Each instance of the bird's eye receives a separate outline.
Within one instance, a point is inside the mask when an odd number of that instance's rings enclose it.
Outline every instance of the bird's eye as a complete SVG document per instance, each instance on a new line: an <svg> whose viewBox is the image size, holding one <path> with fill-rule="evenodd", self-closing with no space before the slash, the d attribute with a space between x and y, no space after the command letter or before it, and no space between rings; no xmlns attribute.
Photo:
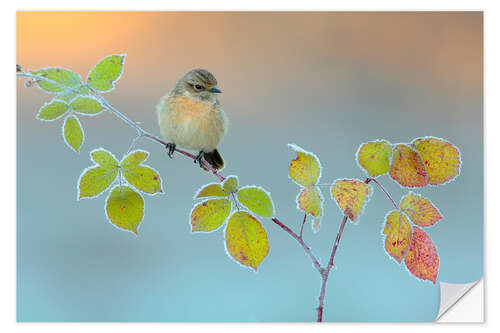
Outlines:
<svg viewBox="0 0 500 333"><path fill-rule="evenodd" d="M196 85L194 86L196 90L201 90L203 87L200 85Z"/></svg>

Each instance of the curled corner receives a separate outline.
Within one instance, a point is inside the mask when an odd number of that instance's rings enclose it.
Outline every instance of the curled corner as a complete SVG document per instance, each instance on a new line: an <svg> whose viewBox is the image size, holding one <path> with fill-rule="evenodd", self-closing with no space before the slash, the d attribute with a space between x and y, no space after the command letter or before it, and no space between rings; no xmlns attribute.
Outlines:
<svg viewBox="0 0 500 333"><path fill-rule="evenodd" d="M484 322L484 309L483 305L484 299L484 285L483 278L479 280L471 283L459 284L440 282L440 308L435 320L438 322ZM465 312L470 316L463 316L462 312ZM474 289L474 293L470 291Z"/></svg>

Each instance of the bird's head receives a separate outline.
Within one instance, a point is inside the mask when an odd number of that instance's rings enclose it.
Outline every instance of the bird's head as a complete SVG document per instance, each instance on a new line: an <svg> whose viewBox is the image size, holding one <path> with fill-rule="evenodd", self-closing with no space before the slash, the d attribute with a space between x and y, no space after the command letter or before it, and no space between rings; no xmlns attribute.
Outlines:
<svg viewBox="0 0 500 333"><path fill-rule="evenodd" d="M179 81L176 88L181 92L186 94L191 97L198 99L205 102L216 102L216 93L221 93L221 90L217 89L217 81L213 74L203 69L193 69L186 73Z"/></svg>

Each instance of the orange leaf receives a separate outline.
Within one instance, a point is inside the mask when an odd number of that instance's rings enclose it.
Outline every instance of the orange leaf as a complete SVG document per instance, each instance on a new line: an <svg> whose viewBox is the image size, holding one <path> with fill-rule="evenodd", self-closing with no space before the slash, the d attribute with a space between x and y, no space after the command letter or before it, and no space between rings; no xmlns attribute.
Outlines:
<svg viewBox="0 0 500 333"><path fill-rule="evenodd" d="M355 222L361 214L365 203L367 202L372 191L372 187L359 180L353 179L344 179L342 180L337 180L331 189L331 193L332 197L337 203L342 212L349 217L351 221Z"/></svg>
<svg viewBox="0 0 500 333"><path fill-rule="evenodd" d="M419 153L426 168L427 172L427 180L429 184L434 185L444 184L454 179L459 174L461 162L460 158L460 154L457 148L450 143L442 139L431 137L417 138L411 143L412 147Z"/></svg>
<svg viewBox="0 0 500 333"><path fill-rule="evenodd" d="M408 146L404 144L399 144L394 147L392 157L392 161L389 172L391 177L392 178L403 187L422 187L427 185L427 175L425 166L419 154Z"/></svg>
<svg viewBox="0 0 500 333"><path fill-rule="evenodd" d="M421 227L426 227L434 225L438 221L443 218L437 208L433 205L431 201L424 197L420 195L410 192L409 194L402 198L400 205L400 209L409 216L412 222Z"/></svg>
<svg viewBox="0 0 500 333"><path fill-rule="evenodd" d="M410 245L411 233L412 232L410 223L404 214L393 209L386 217L386 224L383 232L386 236L385 243L385 249L389 255L393 257L399 264L407 253Z"/></svg>
<svg viewBox="0 0 500 333"><path fill-rule="evenodd" d="M439 264L439 257L435 246L431 239L424 231L417 227L414 227L409 250L405 260L406 265L411 274L420 279L432 281L435 284L438 272Z"/></svg>

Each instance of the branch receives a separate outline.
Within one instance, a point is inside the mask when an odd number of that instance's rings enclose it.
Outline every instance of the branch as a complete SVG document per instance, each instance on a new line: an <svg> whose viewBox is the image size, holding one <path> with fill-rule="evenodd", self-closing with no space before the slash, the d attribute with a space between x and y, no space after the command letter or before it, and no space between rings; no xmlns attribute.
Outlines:
<svg viewBox="0 0 500 333"><path fill-rule="evenodd" d="M303 241L302 237L298 235L280 221L275 217L271 220L280 227L291 236L303 247L305 251L310 257L315 267L318 271L321 275L323 270L319 262L312 252L308 245Z"/></svg>
<svg viewBox="0 0 500 333"><path fill-rule="evenodd" d="M332 267L334 267L334 259L341 237L346 223L348 218L347 216L344 216L337 235L327 267L324 270L322 274L322 282L320 294L318 298L319 301L317 322L322 322L323 311L324 307L324 300L326 289L326 284Z"/></svg>
<svg viewBox="0 0 500 333"><path fill-rule="evenodd" d="M365 181L366 185L367 184L372 181L377 184L379 188L383 191L390 200L395 208L396 210L400 210L399 209L395 202L391 196L385 189L376 179L372 178L367 178Z"/></svg>

